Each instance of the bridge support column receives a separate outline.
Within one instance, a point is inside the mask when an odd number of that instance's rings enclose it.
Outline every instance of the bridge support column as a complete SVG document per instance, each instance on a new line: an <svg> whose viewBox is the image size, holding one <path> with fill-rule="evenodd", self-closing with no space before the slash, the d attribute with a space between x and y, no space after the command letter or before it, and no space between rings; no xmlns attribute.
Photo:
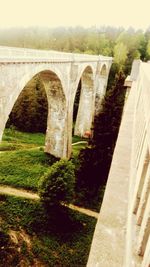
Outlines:
<svg viewBox="0 0 150 267"><path fill-rule="evenodd" d="M53 79L48 81L44 81L44 83L47 95L48 103L48 112L47 125L46 136L45 145L45 149L44 151L53 155L56 157L61 158L66 158L68 157L67 148L67 108L65 96L63 92L61 84L59 79L54 79L54 76Z"/></svg>
<svg viewBox="0 0 150 267"><path fill-rule="evenodd" d="M107 77L103 76L100 76L99 80L98 78L98 85L96 89L95 104L95 113L96 115L100 112L101 108L101 102L106 92L107 82Z"/></svg>
<svg viewBox="0 0 150 267"><path fill-rule="evenodd" d="M93 104L94 100L94 88L93 77L93 73L84 71L86 72L84 73L83 73L81 81L81 91L79 107L76 121L74 134L80 136L86 136L86 132L90 132L91 130L92 123L94 114L94 108Z"/></svg>
<svg viewBox="0 0 150 267"><path fill-rule="evenodd" d="M2 117L4 117L2 113L0 111L0 142L2 139L3 134L5 127L5 118ZM2 114L2 115L1 116L1 114Z"/></svg>

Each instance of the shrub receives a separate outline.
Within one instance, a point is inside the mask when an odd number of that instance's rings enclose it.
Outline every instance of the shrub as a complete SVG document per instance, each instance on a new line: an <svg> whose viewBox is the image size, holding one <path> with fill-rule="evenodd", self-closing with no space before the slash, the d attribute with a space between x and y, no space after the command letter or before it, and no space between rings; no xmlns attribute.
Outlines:
<svg viewBox="0 0 150 267"><path fill-rule="evenodd" d="M4 247L5 245L6 247L9 241L9 235L5 232L7 231L5 231L0 228L0 248Z"/></svg>
<svg viewBox="0 0 150 267"><path fill-rule="evenodd" d="M41 177L41 179L39 183L39 194L42 202L46 208L55 207L59 207L61 206L61 202L65 203L65 204L70 202L72 200L74 193L75 179L74 166L72 162L63 159L53 164L52 166L46 174Z"/></svg>

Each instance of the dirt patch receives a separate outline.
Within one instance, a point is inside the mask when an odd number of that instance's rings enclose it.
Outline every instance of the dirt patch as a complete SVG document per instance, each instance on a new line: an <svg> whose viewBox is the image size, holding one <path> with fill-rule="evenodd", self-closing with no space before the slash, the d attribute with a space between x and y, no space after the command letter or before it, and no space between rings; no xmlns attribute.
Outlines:
<svg viewBox="0 0 150 267"><path fill-rule="evenodd" d="M28 234L22 229L19 230L21 231L15 231L11 229L11 231L10 229L8 233L10 237L10 238L13 243L18 245L23 242L25 242L27 246L28 249L32 248L31 247L31 240Z"/></svg>

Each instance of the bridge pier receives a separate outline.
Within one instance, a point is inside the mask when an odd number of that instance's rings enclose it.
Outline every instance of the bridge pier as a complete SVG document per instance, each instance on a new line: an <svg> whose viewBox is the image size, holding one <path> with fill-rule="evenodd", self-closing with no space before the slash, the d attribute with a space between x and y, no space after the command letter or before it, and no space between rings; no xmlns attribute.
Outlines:
<svg viewBox="0 0 150 267"><path fill-rule="evenodd" d="M55 73L48 71L47 72L43 72L39 75L43 81L45 88L47 96L48 104L48 111L47 126L45 144L45 152L50 153L59 158L66 157L67 157L67 126L66 128L67 120L67 108L66 97L65 97L61 82L60 80Z"/></svg>
<svg viewBox="0 0 150 267"><path fill-rule="evenodd" d="M95 102L95 113L96 115L100 112L101 108L101 102L103 98L105 95L107 86L108 76L109 73L108 72L105 65L103 65L103 67L101 69L100 73L97 78L97 85L96 89Z"/></svg>
<svg viewBox="0 0 150 267"><path fill-rule="evenodd" d="M94 99L94 90L95 92L94 84L94 80L93 73L91 68L87 67L82 75L81 82L81 92L79 106L77 117L76 121L74 134L78 136L85 136L85 133L91 131L91 129L94 113L94 105L93 107Z"/></svg>

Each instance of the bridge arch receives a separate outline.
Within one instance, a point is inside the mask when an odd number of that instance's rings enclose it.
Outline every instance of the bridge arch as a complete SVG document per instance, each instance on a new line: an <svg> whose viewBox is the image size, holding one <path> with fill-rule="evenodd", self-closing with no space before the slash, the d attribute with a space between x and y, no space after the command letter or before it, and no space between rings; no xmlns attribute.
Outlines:
<svg viewBox="0 0 150 267"><path fill-rule="evenodd" d="M31 68L27 70L29 71L24 71L21 75L18 86L19 87L21 91L29 81L35 76L40 73L46 72L53 73L57 76L61 83L64 94L66 94L65 91L65 85L64 76L60 69L52 64L51 63L50 67L48 63L47 66L46 66L42 64L38 64L37 67L35 64L32 68L32 66L28 66Z"/></svg>
<svg viewBox="0 0 150 267"><path fill-rule="evenodd" d="M107 67L105 63L101 66L100 72L100 76L105 76L106 78L107 75L107 71L108 73L107 68Z"/></svg>
<svg viewBox="0 0 150 267"><path fill-rule="evenodd" d="M72 123L73 103L80 79L82 84L81 94L77 120L76 125L76 134L84 136L85 131L90 130L92 121L94 114L95 96L99 81L100 81L100 77L104 77L100 75L100 66L106 64L107 70L108 72L113 58L104 57L104 56L74 54L57 52L58 51L43 51L27 49L3 47L0 47L0 126L0 140L1 140L3 131L10 112L18 96L29 80L37 74L47 71L53 72L57 77L58 85L61 96L60 98L62 102L60 106L63 106L62 111L60 107L60 114L65 114L63 118L60 115L60 121L58 118L58 124L56 127L51 133L55 130L61 129L61 138L58 134L55 142L60 144L61 149L50 151L50 147L55 147L50 142L50 136L47 140L47 152L50 152L56 156L61 157L69 157L71 155ZM43 81L46 90L51 93L48 97L52 99L52 90L48 89L53 87L53 83L44 76ZM89 94L91 97L91 102L88 98ZM104 81L107 82L107 76Z"/></svg>
<svg viewBox="0 0 150 267"><path fill-rule="evenodd" d="M94 113L93 98L94 100L94 73L93 68L89 65L87 66L86 66L79 77L78 84L81 80L81 90L79 104L77 116L76 120L74 133L75 135L84 136L85 136L87 131L88 133L91 129L92 122Z"/></svg>
<svg viewBox="0 0 150 267"><path fill-rule="evenodd" d="M37 68L36 68L24 75L16 85L16 87L13 92L11 96L11 102L7 110L7 114L5 124L6 124L9 115L15 103L26 84L34 77L38 74L40 76L44 86L46 92L48 105L48 109L47 126L45 144L45 152L50 153L57 157L66 157L66 146L67 142L66 129L66 100L65 91L63 87L62 83L60 79L56 73L48 69L37 72Z"/></svg>

